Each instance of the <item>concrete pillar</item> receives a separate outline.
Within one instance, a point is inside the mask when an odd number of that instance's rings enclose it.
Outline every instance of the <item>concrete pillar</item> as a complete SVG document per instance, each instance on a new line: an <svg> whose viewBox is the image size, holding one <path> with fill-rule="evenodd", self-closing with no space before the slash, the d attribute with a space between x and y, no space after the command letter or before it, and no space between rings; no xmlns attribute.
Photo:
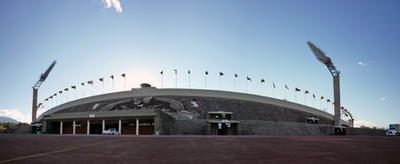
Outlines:
<svg viewBox="0 0 400 164"><path fill-rule="evenodd" d="M63 121L60 121L60 135L64 134L63 133Z"/></svg>
<svg viewBox="0 0 400 164"><path fill-rule="evenodd" d="M76 131L76 121L74 119L73 123L72 127L73 125L73 135L75 135Z"/></svg>
<svg viewBox="0 0 400 164"><path fill-rule="evenodd" d="M105 120L102 120L102 134L104 132L105 128Z"/></svg>
<svg viewBox="0 0 400 164"><path fill-rule="evenodd" d="M122 122L120 118L119 120L118 129L120 133L121 135L122 133Z"/></svg>
<svg viewBox="0 0 400 164"><path fill-rule="evenodd" d="M154 133L155 135L159 135L161 132L162 131L161 126L160 112L158 109L156 112L157 114L154 118Z"/></svg>
<svg viewBox="0 0 400 164"><path fill-rule="evenodd" d="M91 134L90 133L90 122L91 121L87 120L87 135Z"/></svg>
<svg viewBox="0 0 400 164"><path fill-rule="evenodd" d="M48 132L47 131L47 122L45 119L42 124L41 132L44 133Z"/></svg>
<svg viewBox="0 0 400 164"><path fill-rule="evenodd" d="M136 135L139 135L139 118L136 118Z"/></svg>
<svg viewBox="0 0 400 164"><path fill-rule="evenodd" d="M341 108L340 103L340 78L338 74L337 76L335 76L333 80L334 90L334 103L335 101L334 110L334 125L336 126L340 126L341 115L340 108Z"/></svg>
<svg viewBox="0 0 400 164"><path fill-rule="evenodd" d="M32 123L36 121L37 111L38 107L37 106L38 89L34 88L33 89L33 93L32 108Z"/></svg>

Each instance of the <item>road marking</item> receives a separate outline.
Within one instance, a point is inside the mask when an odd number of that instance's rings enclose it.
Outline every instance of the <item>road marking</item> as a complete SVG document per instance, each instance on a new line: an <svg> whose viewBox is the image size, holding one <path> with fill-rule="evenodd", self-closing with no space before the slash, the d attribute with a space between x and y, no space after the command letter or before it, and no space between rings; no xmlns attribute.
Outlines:
<svg viewBox="0 0 400 164"><path fill-rule="evenodd" d="M43 153L35 154L24 156L14 158L0 161L0 163L12 162L13 161L22 160L24 159L37 157L44 156L57 153L64 152L72 150L75 150L81 148L93 146L101 144L112 143L110 142L118 141L124 139L128 139L126 138L121 138L119 139L113 139L101 142L90 144L88 144L80 146L69 148L59 150Z"/></svg>

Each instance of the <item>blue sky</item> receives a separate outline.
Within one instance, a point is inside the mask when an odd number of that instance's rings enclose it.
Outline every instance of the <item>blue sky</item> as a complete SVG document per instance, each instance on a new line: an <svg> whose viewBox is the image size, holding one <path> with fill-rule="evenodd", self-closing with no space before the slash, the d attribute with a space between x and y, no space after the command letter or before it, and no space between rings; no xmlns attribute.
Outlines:
<svg viewBox="0 0 400 164"><path fill-rule="evenodd" d="M156 86L161 86L159 71L165 70L164 87L174 87L174 69L178 69L178 87L187 87L187 70L191 69L191 84L193 88L204 88L204 71L209 70L208 87L212 89L232 90L246 93L246 75L250 76L253 80L249 85L249 93L272 96L272 81L276 84L275 97L282 98L284 93L283 85L287 84L291 89L295 87L308 90L318 96L333 97L332 78L327 69L316 60L307 46L305 41L311 41L324 50L341 72L341 91L342 105L351 111L358 123L387 127L389 123L400 123L399 98L400 71L396 68L400 57L400 2L396 0L377 1L373 0L333 1L305 0L279 0L274 1L260 0L249 1L233 0L205 0L199 1L189 0L120 0L122 12L117 12L113 5L109 9L102 0L34 1L11 0L0 2L0 72L2 76L0 83L0 114L10 116L23 121L30 121L31 109L32 85L37 81L39 76L53 60L59 61L39 92L39 100L43 100L61 89L89 80L127 73L127 88L137 87L140 82L148 82ZM116 90L123 90L123 80L118 76L115 82ZM105 92L111 91L111 81L107 77L104 87ZM233 73L238 73L240 77L236 81L236 88L233 88ZM292 90L286 94L289 101L294 101L294 94ZM304 96L298 92L297 99L298 103L304 103ZM307 94L306 101L307 105L312 105L313 99ZM224 72L220 87L218 80L218 72ZM96 94L100 92L101 85L95 81ZM263 77L268 82L262 85L258 81ZM85 95L91 93L90 88L84 88ZM82 89L78 88L78 98L82 93ZM313 105L319 109L319 100ZM75 98L72 91L70 97Z"/></svg>

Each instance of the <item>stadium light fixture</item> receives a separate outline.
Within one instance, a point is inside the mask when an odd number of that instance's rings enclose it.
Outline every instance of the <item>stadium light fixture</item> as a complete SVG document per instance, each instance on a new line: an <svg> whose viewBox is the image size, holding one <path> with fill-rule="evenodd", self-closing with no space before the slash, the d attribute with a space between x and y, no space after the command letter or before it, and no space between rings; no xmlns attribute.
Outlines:
<svg viewBox="0 0 400 164"><path fill-rule="evenodd" d="M340 73L333 64L331 60L328 56L326 56L324 52L317 47L312 43L309 40L307 43L313 53L317 59L318 60L322 63L325 64L333 77L334 98L334 103L335 101L334 108L334 124L336 127L340 127L341 114L340 113Z"/></svg>
<svg viewBox="0 0 400 164"><path fill-rule="evenodd" d="M33 88L33 92L32 109L32 123L36 121L37 110L38 108L37 102L38 90L41 85L47 78L49 74L55 65L56 63L56 61L53 61L51 65L49 66L45 72L41 74L38 81L34 84L32 88Z"/></svg>

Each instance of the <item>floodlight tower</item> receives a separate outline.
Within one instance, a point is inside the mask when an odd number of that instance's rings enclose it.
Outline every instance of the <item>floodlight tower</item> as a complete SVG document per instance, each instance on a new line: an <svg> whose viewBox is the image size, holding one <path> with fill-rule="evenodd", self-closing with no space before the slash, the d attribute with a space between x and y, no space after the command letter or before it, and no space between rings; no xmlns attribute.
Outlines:
<svg viewBox="0 0 400 164"><path fill-rule="evenodd" d="M42 83L45 81L49 74L52 69L56 63L56 61L53 61L52 63L45 72L41 74L39 80L34 84L32 88L33 88L33 92L32 109L32 123L36 121L37 109L38 109L37 102L38 90Z"/></svg>
<svg viewBox="0 0 400 164"><path fill-rule="evenodd" d="M334 124L336 127L340 127L340 119L341 121L340 115L341 117L340 110L340 71L337 70L333 64L330 58L326 56L324 52L317 47L312 43L309 40L307 43L310 48L317 59L318 60L327 66L328 70L329 70L333 77L334 98Z"/></svg>

